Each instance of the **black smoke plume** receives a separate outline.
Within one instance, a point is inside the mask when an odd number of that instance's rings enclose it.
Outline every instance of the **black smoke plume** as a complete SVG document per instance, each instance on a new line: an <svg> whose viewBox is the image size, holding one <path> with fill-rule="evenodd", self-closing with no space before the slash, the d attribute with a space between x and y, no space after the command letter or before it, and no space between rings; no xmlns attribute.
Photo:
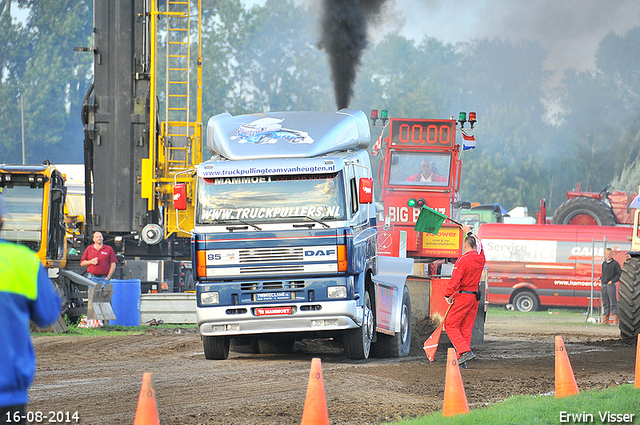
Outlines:
<svg viewBox="0 0 640 425"><path fill-rule="evenodd" d="M319 46L328 53L331 70L331 76L334 86L336 102L338 109L348 107L353 94L353 86L355 82L357 69L360 63L363 52L367 45L367 26L379 13L383 5L388 0L323 0L322 29L322 39Z"/></svg>

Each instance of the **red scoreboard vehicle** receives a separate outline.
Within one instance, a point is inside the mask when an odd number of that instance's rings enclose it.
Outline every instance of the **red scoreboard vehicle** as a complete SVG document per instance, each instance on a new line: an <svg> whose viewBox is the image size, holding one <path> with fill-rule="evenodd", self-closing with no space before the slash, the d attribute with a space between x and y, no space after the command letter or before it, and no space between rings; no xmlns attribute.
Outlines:
<svg viewBox="0 0 640 425"><path fill-rule="evenodd" d="M375 144L373 154L379 149L383 152L378 172L384 215L384 221L378 221L378 254L384 256L404 256L414 259L414 274L406 279L411 294L414 323L427 318L441 321L447 309L444 293L456 260L463 254L463 234L459 226L446 221L436 235L414 231L414 227L421 209L425 205L459 221L460 203L458 192L460 185L461 162L459 158L460 145L456 143L456 132L461 131L465 141L476 141L470 134L476 121L475 112L466 113L461 112L458 119L422 119L390 118L387 126L389 135ZM472 338L474 344L483 342L485 308L479 308ZM482 305L484 307L484 283L481 281ZM372 121L377 118L377 111L372 111ZM425 297L414 300L414 294ZM471 125L464 129L466 123Z"/></svg>
<svg viewBox="0 0 640 425"><path fill-rule="evenodd" d="M489 303L498 304L511 304L518 311L535 311L542 306L589 307L592 281L594 298L600 298L600 277L605 248L613 248L613 258L622 265L631 246L632 228L624 226L542 225L498 224L481 224L478 234L482 241L487 262L488 272L488 282L487 297Z"/></svg>
<svg viewBox="0 0 640 425"><path fill-rule="evenodd" d="M456 143L456 133L457 121L452 119L448 120L391 118L389 124L389 135L386 141L383 159L380 164L378 179L382 185L381 200L384 207L385 225L383 229L378 229L379 239L379 254L395 256L405 248L404 232L400 238L400 231L406 232L406 256L416 259L456 259L462 255L462 235L459 226L446 222L437 235L418 232L413 230L421 208L425 205L454 219L459 216L458 192L460 183L460 172L459 147ZM471 112L473 120L475 124L475 114Z"/></svg>

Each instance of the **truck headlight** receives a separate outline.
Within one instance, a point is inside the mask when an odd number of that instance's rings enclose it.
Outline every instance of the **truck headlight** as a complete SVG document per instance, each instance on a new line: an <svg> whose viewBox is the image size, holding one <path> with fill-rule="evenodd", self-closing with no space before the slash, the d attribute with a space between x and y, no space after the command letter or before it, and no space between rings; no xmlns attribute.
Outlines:
<svg viewBox="0 0 640 425"><path fill-rule="evenodd" d="M328 298L332 299L339 298L346 298L347 294L347 288L344 286L331 286L333 287L328 287L328 292L327 294Z"/></svg>
<svg viewBox="0 0 640 425"><path fill-rule="evenodd" d="M210 305L219 304L219 292L204 292L200 294L200 299L201 305Z"/></svg>

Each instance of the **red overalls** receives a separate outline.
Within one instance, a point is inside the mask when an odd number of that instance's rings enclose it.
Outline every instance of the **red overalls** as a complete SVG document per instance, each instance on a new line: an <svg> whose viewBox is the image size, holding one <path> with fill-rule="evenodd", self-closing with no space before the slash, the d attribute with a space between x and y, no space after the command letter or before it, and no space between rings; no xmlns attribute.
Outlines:
<svg viewBox="0 0 640 425"><path fill-rule="evenodd" d="M468 251L457 260L450 280L445 291L445 297L454 297L454 302L445 320L444 327L449 338L456 350L458 359L462 353L470 351L471 335L477 312L478 304L475 294L467 293L461 293L457 291L478 291L481 277L485 263L485 255L478 239L478 249Z"/></svg>

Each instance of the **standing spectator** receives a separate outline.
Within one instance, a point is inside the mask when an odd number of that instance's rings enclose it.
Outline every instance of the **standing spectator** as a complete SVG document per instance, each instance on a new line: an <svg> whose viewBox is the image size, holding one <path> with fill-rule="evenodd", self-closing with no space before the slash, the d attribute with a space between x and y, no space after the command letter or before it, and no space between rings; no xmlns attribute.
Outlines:
<svg viewBox="0 0 640 425"><path fill-rule="evenodd" d="M11 423L27 424L26 419L13 420L18 417L24 417L28 400L28 389L34 379L36 364L34 350L30 335L30 320L41 327L46 327L56 322L60 314L61 302L47 273L35 253L23 246L0 239L0 341L2 345L2 362L0 362L0 424ZM0 196L0 229L2 225L3 207L2 196Z"/></svg>
<svg viewBox="0 0 640 425"><path fill-rule="evenodd" d="M115 270L117 261L113 249L109 246L103 244L103 236L101 232L96 231L93 236L93 244L86 248L81 260L81 266L86 267L91 279L95 281L106 285L111 278Z"/></svg>
<svg viewBox="0 0 640 425"><path fill-rule="evenodd" d="M485 263L485 256L479 239L472 233L467 225L463 225L463 230L466 234L464 241L464 254L456 261L452 276L445 290L445 297L448 303L452 304L444 323L446 333L456 350L460 366L476 357L470 346L473 327L477 313L478 303L480 298L479 285Z"/></svg>
<svg viewBox="0 0 640 425"><path fill-rule="evenodd" d="M603 312L602 320L602 324L609 324L614 326L619 324L618 314L617 291L617 283L621 276L621 268L618 262L613 259L613 250L610 248L605 248L605 260L602 264L602 271L600 280L601 284L601 296Z"/></svg>

